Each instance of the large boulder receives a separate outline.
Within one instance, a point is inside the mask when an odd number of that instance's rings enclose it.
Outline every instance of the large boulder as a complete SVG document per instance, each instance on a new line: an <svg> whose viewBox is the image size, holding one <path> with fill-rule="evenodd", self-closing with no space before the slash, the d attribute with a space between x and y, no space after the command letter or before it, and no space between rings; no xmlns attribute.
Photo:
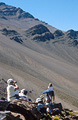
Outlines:
<svg viewBox="0 0 78 120"><path fill-rule="evenodd" d="M31 102L28 102L20 100L14 100L13 102L9 104L6 110L8 110L15 113L19 113L23 115L25 118L25 120L40 120L40 119L42 115L38 112L36 108L36 104Z"/></svg>

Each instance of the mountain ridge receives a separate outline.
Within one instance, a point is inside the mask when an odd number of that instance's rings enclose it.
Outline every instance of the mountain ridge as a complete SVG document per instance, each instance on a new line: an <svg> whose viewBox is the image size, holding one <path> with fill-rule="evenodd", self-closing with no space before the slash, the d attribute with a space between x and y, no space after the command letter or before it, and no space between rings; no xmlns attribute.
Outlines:
<svg viewBox="0 0 78 120"><path fill-rule="evenodd" d="M0 11L0 16L4 17L4 16L8 17L6 16L16 16L18 18L16 19L25 18L34 18L32 15L27 12L23 11L21 8L17 8L12 6L7 5L4 3L0 3L1 8ZM12 19L13 19L13 18L12 17Z"/></svg>
<svg viewBox="0 0 78 120"><path fill-rule="evenodd" d="M8 19L8 22L10 19L10 23L12 21L11 25L12 23L14 26L13 20L11 19L19 20L20 24L21 24L21 21L24 22L24 25L26 21L27 22L30 22L28 23L32 25L28 28L35 26L34 25L37 25L39 22L39 24L42 23L44 25L48 26L50 30L51 28L53 32L56 28L53 27L49 25L44 22L41 21L37 18L33 17L33 15L32 15L28 12L23 11L21 8L17 8L9 5L7 5L4 3L0 3L1 4L0 7L0 18L4 20L5 20L6 23ZM26 27L25 26L25 25L23 27L26 28L27 27L27 24ZM34 24L31 24L31 20L32 22ZM35 24L34 23L35 21ZM23 25L23 22L22 24Z"/></svg>

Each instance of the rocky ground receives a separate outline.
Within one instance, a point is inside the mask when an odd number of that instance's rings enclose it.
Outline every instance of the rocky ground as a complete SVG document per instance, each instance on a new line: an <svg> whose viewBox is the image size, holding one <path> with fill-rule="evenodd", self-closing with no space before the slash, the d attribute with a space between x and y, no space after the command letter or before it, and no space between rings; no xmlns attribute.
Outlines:
<svg viewBox="0 0 78 120"><path fill-rule="evenodd" d="M8 109L4 108L8 111L3 111L5 112L4 116L1 116L2 114L0 113L0 117L2 117L2 120L78 120L78 111L74 111L69 109L64 109L61 104L62 103L55 104L55 108L59 108L60 109L62 114L57 115L59 114L52 115L50 114L45 114L43 115L39 112L38 112L36 108L36 104L34 103L30 103L25 101L21 101L15 100L11 103L10 102L7 108ZM5 107L7 103L8 105L8 103L3 101L1 102L0 101L0 106L1 108L1 103L4 104L5 104Z"/></svg>
<svg viewBox="0 0 78 120"><path fill-rule="evenodd" d="M1 79L0 80L0 91L1 89L0 95L1 99L0 104L0 119L3 120L78 120L78 111L71 110L67 108L61 107L65 105L62 105L60 102L59 105L56 101L55 106L56 107L61 108L61 112L62 112L64 116L59 115L55 115L45 114L44 116L39 112L36 110L36 106L35 102L32 103L31 101L30 103L25 101L15 100L11 103L10 103L6 101L4 101L4 96L6 99L6 95L5 92L6 94L6 89L7 85L5 80L3 78ZM33 97L31 96L30 96L31 98ZM31 90L30 93L32 92ZM63 95L62 97L64 97ZM58 101L60 101L59 99ZM65 104L64 102L63 104Z"/></svg>

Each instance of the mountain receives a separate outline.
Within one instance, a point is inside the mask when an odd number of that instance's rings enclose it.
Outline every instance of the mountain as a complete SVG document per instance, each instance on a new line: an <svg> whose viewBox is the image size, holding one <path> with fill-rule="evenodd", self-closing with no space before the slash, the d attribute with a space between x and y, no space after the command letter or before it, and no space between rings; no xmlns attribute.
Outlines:
<svg viewBox="0 0 78 120"><path fill-rule="evenodd" d="M51 26L46 23L39 20L29 13L22 10L22 9L7 5L4 3L0 3L0 79L4 79L6 82L8 78L12 78L17 81L18 84L20 89L25 88L29 91L28 94L33 99L35 99L40 96L45 89L47 89L48 83L52 81L53 85L55 91L56 101L60 101L65 107L73 108L74 109L78 109L78 80L78 31L70 30L69 30L65 32L55 28Z"/></svg>
<svg viewBox="0 0 78 120"><path fill-rule="evenodd" d="M39 24L31 28L26 31L26 36L29 37L33 37L31 39L38 41L44 42L51 39L54 39L54 37L52 33L50 32L48 28L41 24Z"/></svg>
<svg viewBox="0 0 78 120"><path fill-rule="evenodd" d="M51 31L55 31L57 29L53 27L44 22L40 21L39 19L35 18L29 13L24 11L20 8L17 8L12 6L6 5L6 4L1 2L0 5L0 15L1 23L5 22L8 26L8 23L10 26L10 24L19 28L26 29L30 28L34 26L42 23L44 25L48 27Z"/></svg>
<svg viewBox="0 0 78 120"><path fill-rule="evenodd" d="M0 16L3 20L4 19L8 20L9 18L14 19L12 18L16 19L29 18L34 18L32 15L27 12L24 12L22 9L10 6L8 6L4 3L0 3Z"/></svg>

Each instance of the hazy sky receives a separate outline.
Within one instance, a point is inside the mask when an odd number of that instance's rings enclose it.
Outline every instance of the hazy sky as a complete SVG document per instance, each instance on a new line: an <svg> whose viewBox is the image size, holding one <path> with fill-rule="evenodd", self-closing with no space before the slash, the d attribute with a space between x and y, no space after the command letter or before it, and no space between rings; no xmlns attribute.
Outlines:
<svg viewBox="0 0 78 120"><path fill-rule="evenodd" d="M34 16L34 17L39 19L40 20L44 21L52 26L64 31L66 31L70 29L73 29L78 31L78 0L0 0L0 2L3 2L9 5L12 5L13 6L22 8L24 11L28 12Z"/></svg>

